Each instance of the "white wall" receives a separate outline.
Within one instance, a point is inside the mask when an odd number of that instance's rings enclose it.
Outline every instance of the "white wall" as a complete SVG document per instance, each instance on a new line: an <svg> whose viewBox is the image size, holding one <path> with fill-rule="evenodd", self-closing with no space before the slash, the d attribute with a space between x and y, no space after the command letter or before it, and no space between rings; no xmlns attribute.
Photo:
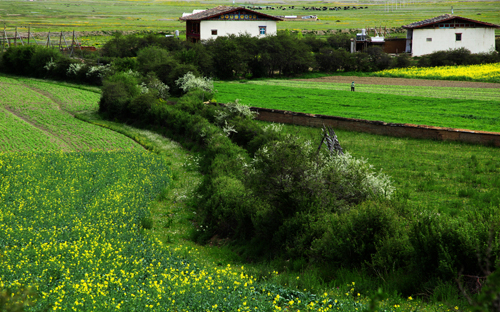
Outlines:
<svg viewBox="0 0 500 312"><path fill-rule="evenodd" d="M241 33L247 33L253 36L257 36L261 37L259 30L259 26L266 26L266 35L276 34L277 28L276 21L236 21L202 20L200 24L200 39L205 40L213 38L214 39L220 36L225 36L231 34L237 35ZM217 30L217 35L212 35L211 32L213 30Z"/></svg>
<svg viewBox="0 0 500 312"><path fill-rule="evenodd" d="M412 52L412 56L419 56L432 53L436 51L452 49L457 49L463 47L469 50L473 53L490 52L494 50L495 44L495 28L437 28L435 29L413 29ZM455 34L457 33L462 33L462 41L456 41ZM427 38L432 38L431 42L426 41Z"/></svg>

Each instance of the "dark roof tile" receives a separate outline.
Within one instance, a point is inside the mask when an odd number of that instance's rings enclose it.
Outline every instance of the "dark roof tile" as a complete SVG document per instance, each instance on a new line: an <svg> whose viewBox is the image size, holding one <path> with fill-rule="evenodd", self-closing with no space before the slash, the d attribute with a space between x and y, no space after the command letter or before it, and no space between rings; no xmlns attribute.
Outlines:
<svg viewBox="0 0 500 312"><path fill-rule="evenodd" d="M265 14L241 7L219 6L214 8L206 10L198 13L178 18L183 21L192 20L203 20L218 16L219 15L232 12L239 10L245 10L256 14L260 16L266 17L274 20L281 21L282 19L277 17Z"/></svg>
<svg viewBox="0 0 500 312"><path fill-rule="evenodd" d="M417 22L415 22L401 27L407 29L419 28L432 25L436 23L454 19L461 19L465 21L472 22L483 25L487 27L489 27L500 28L500 26L498 25L493 24L470 19L458 16L455 16L450 14L447 14Z"/></svg>

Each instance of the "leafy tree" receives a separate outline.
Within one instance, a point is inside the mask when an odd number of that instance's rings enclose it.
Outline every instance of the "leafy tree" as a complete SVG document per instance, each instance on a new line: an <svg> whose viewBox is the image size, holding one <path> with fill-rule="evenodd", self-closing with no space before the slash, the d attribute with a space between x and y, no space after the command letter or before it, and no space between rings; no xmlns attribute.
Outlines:
<svg viewBox="0 0 500 312"><path fill-rule="evenodd" d="M207 47L213 56L214 72L215 76L221 79L232 79L241 75L247 72L247 64L245 61L245 56L243 52L244 47L238 46L236 39L236 35L232 34L228 36L218 36L215 40L211 39L206 42Z"/></svg>
<svg viewBox="0 0 500 312"><path fill-rule="evenodd" d="M353 36L347 33L337 33L331 35L327 38L327 42L329 46L335 49L343 49L347 51L350 51L351 43L351 38L353 38Z"/></svg>
<svg viewBox="0 0 500 312"><path fill-rule="evenodd" d="M372 71L383 70L389 68L391 64L392 60L390 56L386 53L385 53L381 47L375 46L370 46L366 51L366 52L370 58L372 66L371 69Z"/></svg>

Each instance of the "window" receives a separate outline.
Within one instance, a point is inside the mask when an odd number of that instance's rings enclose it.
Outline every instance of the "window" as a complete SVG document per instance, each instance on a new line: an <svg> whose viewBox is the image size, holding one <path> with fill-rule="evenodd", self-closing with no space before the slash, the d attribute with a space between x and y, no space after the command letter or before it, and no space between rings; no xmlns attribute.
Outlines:
<svg viewBox="0 0 500 312"><path fill-rule="evenodd" d="M211 31L211 35L215 35L216 37L217 33L217 30L216 29L212 29Z"/></svg>
<svg viewBox="0 0 500 312"><path fill-rule="evenodd" d="M457 33L455 34L456 40L457 41L462 41L462 34L461 33Z"/></svg>
<svg viewBox="0 0 500 312"><path fill-rule="evenodd" d="M259 34L262 35L266 35L266 26L259 26Z"/></svg>
<svg viewBox="0 0 500 312"><path fill-rule="evenodd" d="M428 42L432 42L432 38L426 38L427 43Z"/></svg>

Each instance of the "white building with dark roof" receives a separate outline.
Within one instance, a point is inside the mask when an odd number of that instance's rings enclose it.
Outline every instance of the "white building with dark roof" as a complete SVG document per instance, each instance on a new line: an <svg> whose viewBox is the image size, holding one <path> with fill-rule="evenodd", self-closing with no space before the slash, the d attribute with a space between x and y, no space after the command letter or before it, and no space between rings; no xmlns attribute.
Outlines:
<svg viewBox="0 0 500 312"><path fill-rule="evenodd" d="M464 48L469 50L473 53L491 52L495 50L495 29L500 27L494 24L478 21L462 17L448 14L410 24L401 27L407 29L406 52L414 56L419 56L429 54L438 51L453 49Z"/></svg>
<svg viewBox="0 0 500 312"><path fill-rule="evenodd" d="M277 33L277 22L283 19L265 14L241 7L234 7L220 6L215 8L191 14L184 14L179 19L186 22L186 37L188 41L197 42L201 40L214 39L220 36L226 36L230 34L248 33L252 36L260 37Z"/></svg>

